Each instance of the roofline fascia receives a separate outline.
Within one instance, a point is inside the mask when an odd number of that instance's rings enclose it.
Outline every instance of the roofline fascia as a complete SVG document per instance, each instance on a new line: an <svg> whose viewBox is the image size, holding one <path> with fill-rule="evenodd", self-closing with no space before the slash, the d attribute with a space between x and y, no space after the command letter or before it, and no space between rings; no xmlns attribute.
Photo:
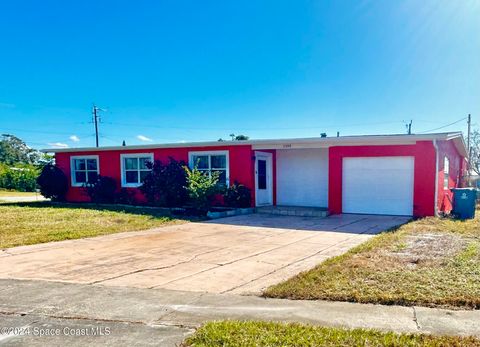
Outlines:
<svg viewBox="0 0 480 347"><path fill-rule="evenodd" d="M323 138L319 137L306 138L268 139L237 141L217 141L199 142L177 143L156 144L123 146L91 147L77 148L63 148L43 149L42 152L49 153L61 153L92 152L122 150L128 151L133 150L140 150L170 148L201 147L211 147L234 146L249 145L254 146L256 150L261 148L266 149L269 144L273 148L286 148L285 145L294 144L308 144L318 147L328 147L338 145L365 145L379 143L381 144L387 142L397 144L411 144L417 141L428 140L450 140L460 137L464 146L466 146L461 132L453 132L451 133L417 134L407 135L402 134L382 135L366 135L352 136L330 137Z"/></svg>

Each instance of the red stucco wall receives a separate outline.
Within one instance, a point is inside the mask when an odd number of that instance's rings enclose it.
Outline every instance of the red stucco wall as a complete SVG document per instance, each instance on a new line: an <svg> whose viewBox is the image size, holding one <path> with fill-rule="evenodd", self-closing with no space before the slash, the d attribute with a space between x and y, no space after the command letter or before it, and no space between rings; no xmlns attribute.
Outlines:
<svg viewBox="0 0 480 347"><path fill-rule="evenodd" d="M420 141L413 145L368 146L338 146L329 148L329 212L335 214L342 213L342 163L344 157L371 157L394 156L413 156L415 161L414 166L414 203L413 212L416 217L430 216L434 215L435 186L435 168L436 164L435 153L435 149L431 141Z"/></svg>
<svg viewBox="0 0 480 347"><path fill-rule="evenodd" d="M365 146L337 146L329 148L329 187L328 191L329 209L332 214L342 213L342 163L344 157L413 156L415 160L414 167L414 201L413 212L415 217L432 216L435 212L435 188L438 194L437 205L440 211L448 211L452 208L449 199L450 191L443 189L443 157L448 154L450 161L450 188L459 185L465 165L465 160L459 154L451 141L438 142L439 154L438 181L435 182L436 155L432 141L420 141L415 144L409 145ZM255 200L254 152L250 145L244 145L232 146L224 145L216 147L198 147L104 151L61 153L56 153L56 163L66 174L70 183L70 188L67 195L67 201L89 201L83 188L71 187L70 157L81 155L98 155L100 175L115 178L120 189L121 180L120 153L154 153L154 160L167 162L169 157L188 163L188 152L193 151L229 150L229 165L230 183L232 184L236 181L249 187L252 193L252 207ZM273 203L276 204L276 150L263 150L273 154ZM135 188L128 188L135 192L138 200L143 201L143 195Z"/></svg>
<svg viewBox="0 0 480 347"><path fill-rule="evenodd" d="M450 212L452 208L452 195L451 188L459 187L463 185L463 176L466 169L466 163L464 158L460 155L452 141L440 141L437 143L438 151L439 164L438 168L437 201L438 210L442 212ZM449 160L449 181L447 190L444 187L444 159L446 155Z"/></svg>
<svg viewBox="0 0 480 347"><path fill-rule="evenodd" d="M249 187L252 191L252 201L254 201L254 171L253 152L250 145L238 145L236 146L199 147L132 150L96 151L68 153L56 153L56 165L64 171L69 181L69 190L67 194L67 200L74 202L89 201L88 196L86 196L83 187L71 187L70 157L82 155L99 155L99 169L100 175L114 178L117 182L119 190L121 183L121 175L120 154L135 153L154 153L154 160L159 160L163 162L167 162L170 156L177 160L182 160L188 163L188 153L191 151L204 151L229 150L229 167L230 183L232 184L236 181ZM143 195L135 188L128 188L136 193L136 198L140 201L144 201Z"/></svg>

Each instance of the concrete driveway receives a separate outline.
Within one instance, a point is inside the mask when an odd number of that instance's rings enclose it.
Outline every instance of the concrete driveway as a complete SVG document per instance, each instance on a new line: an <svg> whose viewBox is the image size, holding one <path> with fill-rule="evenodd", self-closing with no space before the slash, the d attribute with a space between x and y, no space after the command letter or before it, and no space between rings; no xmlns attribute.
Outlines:
<svg viewBox="0 0 480 347"><path fill-rule="evenodd" d="M0 252L0 278L32 279L103 285L169 289L218 293L258 293L267 286L277 283L314 266L329 257L336 256L361 243L381 231L408 222L408 217L353 215L339 215L323 218L266 215L255 214L251 215L231 217L212 221L169 226L141 232L130 232L92 238L12 248Z"/></svg>

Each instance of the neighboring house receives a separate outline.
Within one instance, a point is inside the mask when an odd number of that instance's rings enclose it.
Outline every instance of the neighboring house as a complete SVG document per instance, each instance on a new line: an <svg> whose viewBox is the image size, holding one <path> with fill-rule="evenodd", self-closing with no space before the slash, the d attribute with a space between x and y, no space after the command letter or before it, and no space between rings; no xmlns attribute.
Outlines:
<svg viewBox="0 0 480 347"><path fill-rule="evenodd" d="M468 186L473 187L480 189L480 175L476 174L472 169L470 172L470 176L469 174L467 179L468 183Z"/></svg>
<svg viewBox="0 0 480 347"><path fill-rule="evenodd" d="M198 168L207 173L220 170L222 182L232 184L236 181L253 189L252 206L279 205L321 207L328 208L331 214L344 213L354 213L423 216L430 216L451 210L451 188L461 186L466 166L466 148L461 132L415 135L386 135L264 140L187 143L45 150L49 152L55 152L56 164L70 179L70 188L67 195L68 201L85 201L89 199L81 188L85 182L94 179L99 175L112 177L117 180L119 186L134 190L138 199L143 199L137 188L148 171L144 162L155 160L166 162L169 157L184 161L191 166L198 162Z"/></svg>

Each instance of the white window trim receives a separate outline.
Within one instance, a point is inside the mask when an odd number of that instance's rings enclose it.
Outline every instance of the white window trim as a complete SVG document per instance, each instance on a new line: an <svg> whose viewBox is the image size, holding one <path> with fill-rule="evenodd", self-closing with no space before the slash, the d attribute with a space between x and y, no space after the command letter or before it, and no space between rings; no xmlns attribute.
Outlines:
<svg viewBox="0 0 480 347"><path fill-rule="evenodd" d="M75 171L74 160L77 159L95 159L97 162L97 175L100 175L100 165L99 156L97 155L84 155L80 156L71 156L70 159L71 182L71 187L83 187L85 183L77 183L75 177Z"/></svg>
<svg viewBox="0 0 480 347"><path fill-rule="evenodd" d="M124 158L131 158L146 157L150 157L150 160L153 164L154 160L154 156L153 153L130 153L126 154L120 154L121 172L121 187L130 188L136 188L140 187L143 183L126 183L126 177L124 167Z"/></svg>
<svg viewBox="0 0 480 347"><path fill-rule="evenodd" d="M193 161L193 157L195 156L208 155L208 156L215 155L225 155L226 157L226 185L228 186L230 185L229 168L229 151L227 150L220 150L218 151L195 151L189 152L189 165L190 169L193 169L195 165ZM211 173L211 168L209 167L209 176ZM210 159L209 161L209 166L210 166Z"/></svg>
<svg viewBox="0 0 480 347"><path fill-rule="evenodd" d="M444 180L443 184L444 186L444 190L449 190L450 172L450 160L447 155L444 158L444 168L443 172L444 176ZM446 182L445 181L445 175L449 176L448 177ZM444 184L446 183L446 185Z"/></svg>

